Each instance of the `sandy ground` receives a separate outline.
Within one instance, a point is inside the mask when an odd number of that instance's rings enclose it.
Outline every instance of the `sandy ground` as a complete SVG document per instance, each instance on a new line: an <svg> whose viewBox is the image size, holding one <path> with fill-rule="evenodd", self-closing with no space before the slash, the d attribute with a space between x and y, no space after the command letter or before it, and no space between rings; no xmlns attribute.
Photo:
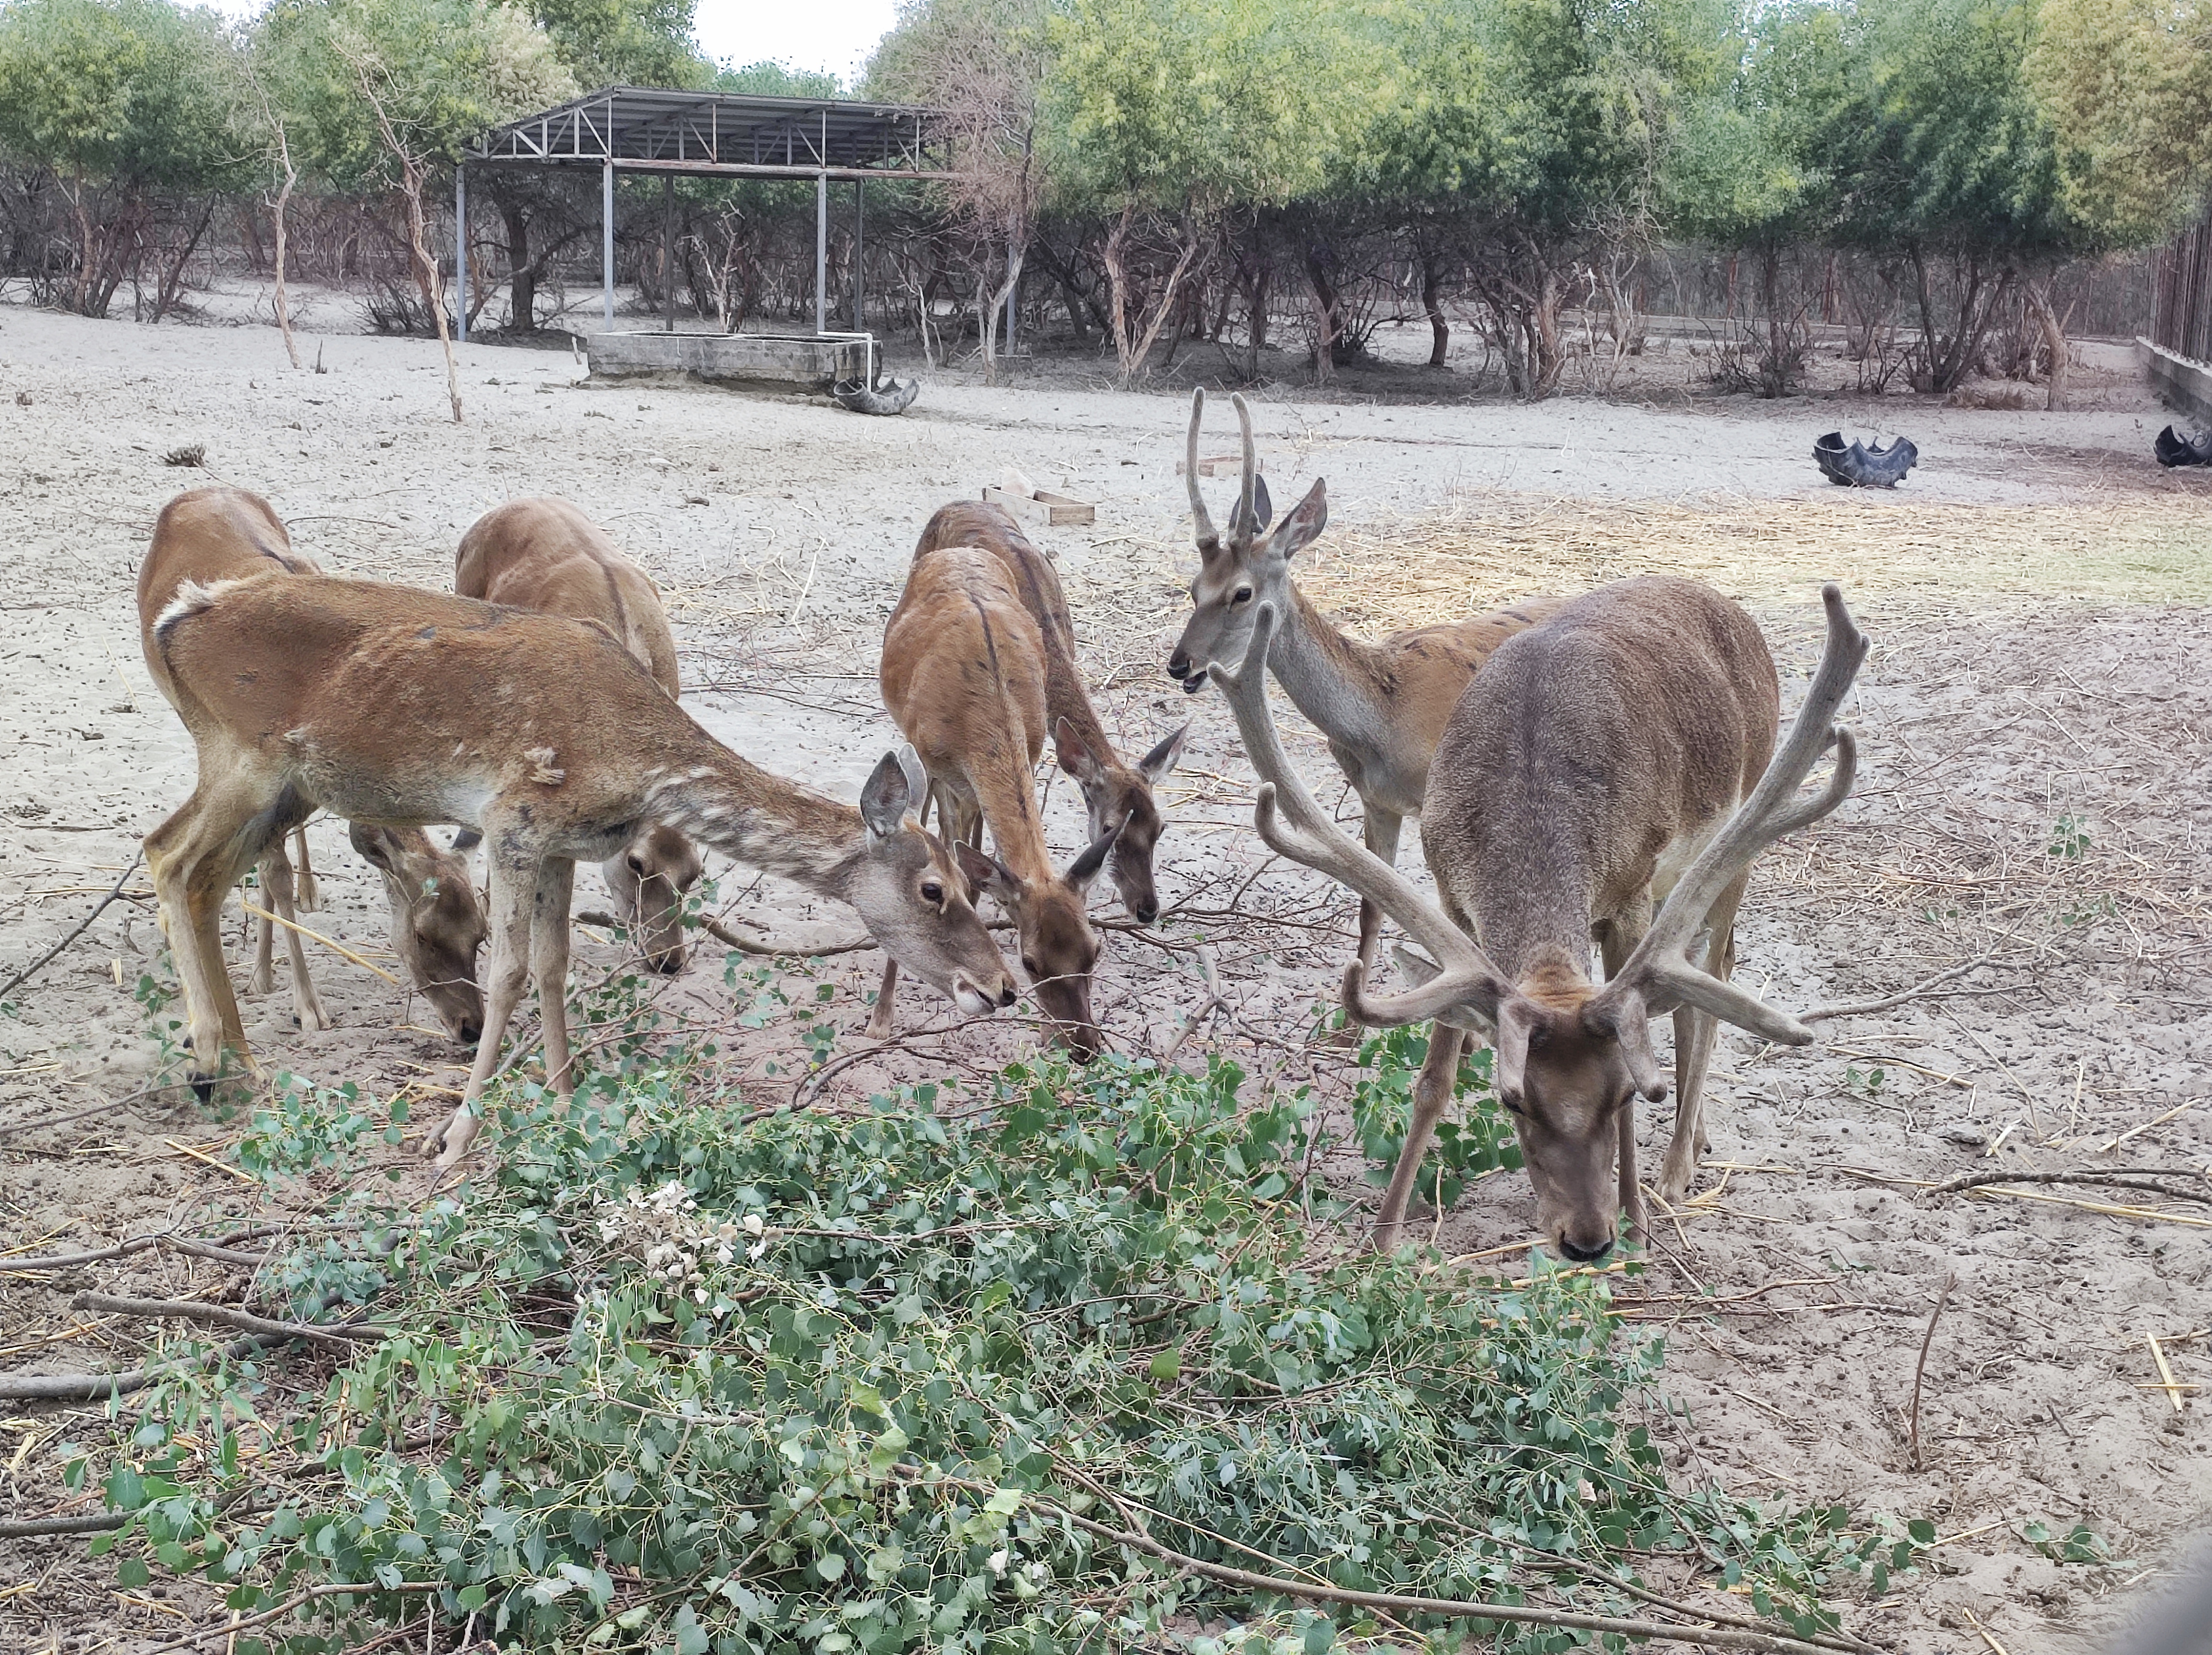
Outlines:
<svg viewBox="0 0 2212 1655"><path fill-rule="evenodd" d="M2157 474L2147 450L2164 415L2115 359L2086 367L2082 413L1981 412L1845 398L1419 406L1340 385L1324 400L1279 386L1254 398L1278 509L1326 476L1334 526L1316 555L1316 585L1370 628L1655 566L1709 571L1759 614L1795 698L1818 650L1818 576L1845 574L1875 647L1851 709L1866 757L1859 791L1834 821L1772 852L1754 879L1741 930L1745 973L1791 1007L1883 998L1970 961L1933 996L1827 1024L1822 1046L1784 1054L1725 1036L1713 1085L1711 1161L1692 1206L1660 1227L1654 1269L1621 1290L1638 1316L1671 1327L1666 1387L1688 1416L1652 1416L1686 1477L1936 1523L1933 1566L1851 1622L1910 1650L2086 1650L2212 1511L2201 1392L2161 1391L2146 1337L2160 1338L2183 1385L2212 1376L2209 1207L2152 1202L2197 1225L2019 1198L1923 1194L1917 1185L1972 1170L2208 1165L2212 1001L2203 847L2212 827L2212 639L2203 614L2202 478ZM921 521L1012 467L1099 506L1095 528L1036 531L1062 561L1109 724L1133 749L1194 718L1160 854L1163 936L1109 935L1099 1003L1118 1045L1162 1052L1206 1001L1194 949L1211 949L1225 998L1179 1058L1213 1047L1341 1105L1345 1063L1302 1041L1346 952L1350 906L1316 876L1267 861L1249 828L1250 779L1218 699L1185 700L1158 670L1182 619L1183 402L1093 389L1072 368L994 390L944 373L902 419L867 421L814 400L586 384L566 353L465 347L465 425L450 423L434 343L331 335L319 373L289 370L270 331L88 322L0 308L0 981L74 927L192 782L191 746L138 659L131 583L156 511L179 488L217 479L258 490L334 570L444 586L460 531L503 498L556 492L580 501L668 590L695 716L749 756L848 798L892 737L873 685L876 647ZM0 1248L52 1252L259 1197L186 1152L220 1154L238 1127L160 1091L155 1015L133 994L159 943L142 870L118 904L0 1009ZM319 950L313 967L337 1028L301 1037L283 988L245 1009L264 1063L374 1093L458 1084L459 1053L378 979ZM74 1541L0 1543L0 1642L26 1649L141 1648L180 1625L169 1602L118 1603ZM0 1278L0 1365L40 1372L125 1361L147 1331L68 1309L78 1287L181 1293L221 1279L147 1257L59 1279ZM948 1034L949 1006L905 1001L903 1045L841 1070L839 1088L1004 1060L1030 1036L1018 1021ZM1814 435L1902 423L1924 460L1896 497L1837 496L1807 458ZM311 829L330 935L387 966L380 894L331 821ZM51 1409L0 1420L0 1506L39 1514L58 1501L52 1447L83 1427ZM1525 1241L1534 1198L1513 1175L1480 1183L1434 1230L1453 1256ZM851 918L739 872L720 887L737 918L805 943L851 934ZM730 995L706 961L656 994L672 1021L728 1035ZM2053 1562L2022 1537L2032 1521L2093 1529L2121 1566ZM863 952L814 967L856 1024L879 958ZM1957 1281L1929 1346L1915 1470L1905 1411L1929 1312L1948 1276ZM1048 795L1059 853L1082 837L1070 785ZM577 953L580 985L617 970L617 951L587 937ZM1294 749L1324 800L1337 791L1311 738ZM2148 1199L2063 1185L2033 1191L2089 1203ZM1233 447L1233 421L1218 406L1207 452ZM1345 1193L1371 1200L1355 1165L1331 1166ZM204 446L204 470L163 464L182 445Z"/></svg>

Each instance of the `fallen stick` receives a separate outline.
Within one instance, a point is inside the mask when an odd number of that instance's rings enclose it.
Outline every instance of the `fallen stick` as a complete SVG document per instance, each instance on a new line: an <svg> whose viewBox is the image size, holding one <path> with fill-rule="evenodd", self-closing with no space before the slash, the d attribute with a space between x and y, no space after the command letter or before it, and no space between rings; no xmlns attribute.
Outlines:
<svg viewBox="0 0 2212 1655"><path fill-rule="evenodd" d="M0 1519L0 1538L21 1538L102 1532L122 1527L129 1520L127 1513L105 1513L81 1516L20 1519Z"/></svg>
<svg viewBox="0 0 2212 1655"><path fill-rule="evenodd" d="M0 1000L6 997L64 950L88 930L102 912L120 896L125 884L137 870L142 859L143 852L135 852L131 863L112 888L79 924L44 954L0 987Z"/></svg>
<svg viewBox="0 0 2212 1655"><path fill-rule="evenodd" d="M1923 1469L1919 1437L1920 1403L1923 1375L1934 1335L1942 1314L1956 1284L1956 1273L1948 1273L1930 1314L1915 1368L1910 1413L1910 1449L1912 1469L1917 1471Z"/></svg>
<svg viewBox="0 0 2212 1655"><path fill-rule="evenodd" d="M1931 1196L2004 1184L2087 1184L2106 1185L2181 1199L2212 1203L2212 1179L2187 1167L2118 1167L2106 1170L2069 1170L2051 1172L1990 1172L1963 1174L1928 1186L1923 1193ZM2202 1191L2145 1179L2177 1174L2204 1179Z"/></svg>
<svg viewBox="0 0 2212 1655"><path fill-rule="evenodd" d="M2059 1205L2098 1215L2165 1222L2191 1228L2212 1229L2212 1218L2202 1218L2134 1205L2079 1201L2026 1190L1984 1185L1973 1192L1983 1197L2003 1197L2033 1202Z"/></svg>
<svg viewBox="0 0 2212 1655"><path fill-rule="evenodd" d="M133 1237L108 1248L76 1253L17 1258L0 1258L0 1275L64 1270L125 1257L159 1246L168 1246L191 1255L228 1264L257 1266L264 1262L264 1255L243 1252L164 1232Z"/></svg>
<svg viewBox="0 0 2212 1655"><path fill-rule="evenodd" d="M276 1337L255 1334L189 1358L109 1374L0 1375L0 1401L100 1401L135 1392L168 1378L219 1361L246 1355L283 1342Z"/></svg>
<svg viewBox="0 0 2212 1655"><path fill-rule="evenodd" d="M241 899L241 906L246 913L283 926L330 949L349 961L374 974L395 987L405 987L398 978L324 934L280 916Z"/></svg>
<svg viewBox="0 0 2212 1655"><path fill-rule="evenodd" d="M1868 1015L1890 1009L1918 997L1952 979L2002 956L2002 951L1992 951L1947 968L1905 990L1877 999L1819 1007L1800 1015L1800 1021L1806 1022ZM1970 992L2002 992L2027 986L2019 983Z"/></svg>
<svg viewBox="0 0 2212 1655"><path fill-rule="evenodd" d="M227 1636L234 1640L238 1634L264 1625L318 1598L329 1596L371 1596L380 1593L433 1592L447 1589L444 1582L401 1582L394 1585L352 1583L319 1585L307 1588L271 1609L246 1619L237 1619L189 1634L179 1639L147 1652L145 1655L175 1655L175 1652L192 1648L210 1639Z"/></svg>
<svg viewBox="0 0 2212 1655"><path fill-rule="evenodd" d="M259 1336L279 1339L304 1338L340 1345L356 1341L380 1342L388 1337L386 1330L349 1323L332 1325L271 1319L229 1306L191 1300L141 1300L87 1291L75 1296L73 1307L152 1319L175 1319L231 1326Z"/></svg>

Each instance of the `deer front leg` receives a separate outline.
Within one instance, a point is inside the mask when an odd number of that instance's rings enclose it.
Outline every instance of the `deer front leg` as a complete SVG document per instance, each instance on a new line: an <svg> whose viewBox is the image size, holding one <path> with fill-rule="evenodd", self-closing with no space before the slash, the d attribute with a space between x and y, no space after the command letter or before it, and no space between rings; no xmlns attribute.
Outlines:
<svg viewBox="0 0 2212 1655"><path fill-rule="evenodd" d="M489 955L487 969L485 1019L462 1101L441 1128L426 1141L424 1152L436 1155L436 1166L441 1173L461 1161L480 1129L479 1100L496 1067L501 1043L528 979L531 950L531 922L537 883L537 866L528 860L503 861L495 857L489 864Z"/></svg>
<svg viewBox="0 0 2212 1655"><path fill-rule="evenodd" d="M570 943L570 920L574 864L568 858L550 858L540 864L533 900L531 925L532 975L538 995L548 1081L552 1089L563 1098L573 1094L574 1081L565 1013L565 994Z"/></svg>
<svg viewBox="0 0 2212 1655"><path fill-rule="evenodd" d="M295 906L297 912L313 912L320 910L319 887L312 865L308 844L304 824L294 831L292 840L295 852L294 858L297 875L295 894Z"/></svg>
<svg viewBox="0 0 2212 1655"><path fill-rule="evenodd" d="M303 939L296 928L296 907L294 870L281 840L260 864L259 870L264 901L283 926L292 978L296 1022L304 1032L319 1032L333 1027L333 1021L321 1003L309 974ZM270 986L260 968L270 953L270 938L276 923L264 918L256 979L263 993Z"/></svg>
<svg viewBox="0 0 2212 1655"><path fill-rule="evenodd" d="M879 989L878 999L866 1026L866 1037L878 1040L887 1040L892 1033L894 1017L893 1008L898 977L898 967L896 960L887 959Z"/></svg>
<svg viewBox="0 0 2212 1655"><path fill-rule="evenodd" d="M1374 1245L1378 1251L1389 1252L1398 1245L1425 1150L1432 1140L1436 1128L1453 1099L1459 1062L1466 1036L1461 1031L1440 1023L1432 1026L1428 1052L1416 1084L1411 1120L1401 1151L1380 1208L1374 1231Z"/></svg>
<svg viewBox="0 0 2212 1655"><path fill-rule="evenodd" d="M1698 1161L1711 1147L1703 1120L1703 1092L1719 1025L1711 1015L1683 1006L1674 1012L1677 1105L1674 1133L1662 1167L1658 1192L1668 1204L1679 1203L1692 1189ZM1734 921L1746 882L1741 878L1724 891L1711 910L1705 938L1703 969L1726 982L1735 964Z"/></svg>
<svg viewBox="0 0 2212 1655"><path fill-rule="evenodd" d="M1363 839L1367 848L1387 863L1395 866L1404 817L1369 803L1364 812ZM1382 913L1379 906L1364 897L1359 903L1358 958L1366 975L1371 979L1378 950ZM1363 1026L1352 1020L1347 1009L1345 1021L1334 1037L1335 1044L1346 1047L1357 1046L1364 1033Z"/></svg>

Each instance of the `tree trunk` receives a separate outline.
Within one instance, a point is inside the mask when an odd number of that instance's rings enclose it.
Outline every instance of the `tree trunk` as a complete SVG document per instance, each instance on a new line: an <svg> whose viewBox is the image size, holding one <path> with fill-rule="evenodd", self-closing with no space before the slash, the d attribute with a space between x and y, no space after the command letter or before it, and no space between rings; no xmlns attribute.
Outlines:
<svg viewBox="0 0 2212 1655"><path fill-rule="evenodd" d="M1306 265L1317 309L1316 383L1327 383L1337 361L1341 332L1340 295L1330 279L1316 244L1308 246Z"/></svg>
<svg viewBox="0 0 2212 1655"><path fill-rule="evenodd" d="M94 256L94 235L88 213L84 203L85 179L81 168L74 179L70 193L79 231L79 268L76 284L71 298L70 308L80 314L88 314L85 307L93 276Z"/></svg>
<svg viewBox="0 0 2212 1655"><path fill-rule="evenodd" d="M210 196L204 203L198 221L182 248L161 273L158 283L152 320L156 324L177 302L180 295L185 267L204 235L213 217L216 198Z"/></svg>
<svg viewBox="0 0 2212 1655"><path fill-rule="evenodd" d="M1535 399L1550 395L1557 387L1564 366L1565 356L1559 318L1561 294L1556 274L1547 263L1542 264L1530 317L1532 355L1531 397Z"/></svg>
<svg viewBox="0 0 2212 1655"><path fill-rule="evenodd" d="M2027 304L2039 325L2049 360L2045 407L2048 411L2060 411L2067 407L2070 361L2070 353L2063 324L2052 305L2049 279L2040 282L2032 280L2024 282Z"/></svg>
<svg viewBox="0 0 2212 1655"><path fill-rule="evenodd" d="M456 425L463 422L462 403L458 387L458 365L442 304L441 282L438 268L428 252L422 197L423 178L420 168L410 157L403 165L403 193L413 264L418 288L433 320L444 356L453 418Z"/></svg>
<svg viewBox="0 0 2212 1655"><path fill-rule="evenodd" d="M520 202L495 191L492 197L501 218L506 235L506 251L509 266L510 298L508 327L513 331L535 332L535 310L538 270L531 261L528 219Z"/></svg>
<svg viewBox="0 0 2212 1655"><path fill-rule="evenodd" d="M289 146L281 125L276 130L279 159L284 175L272 204L274 303L280 334L292 367L297 371L301 365L291 324L287 282L287 266L289 239L288 213L289 199L296 181L296 171L289 157Z"/></svg>
<svg viewBox="0 0 2212 1655"><path fill-rule="evenodd" d="M1423 260L1421 300L1431 328L1432 336L1431 353L1427 365L1434 369L1446 366L1449 339L1449 324L1441 304L1441 262L1432 258Z"/></svg>
<svg viewBox="0 0 2212 1655"><path fill-rule="evenodd" d="M1103 253L1109 282L1111 330L1116 352L1121 385L1126 389L1134 371L1127 316L1127 279L1125 258L1126 243L1135 210L1134 202L1127 203L1109 233Z"/></svg>
<svg viewBox="0 0 2212 1655"><path fill-rule="evenodd" d="M1179 256L1152 309L1151 318L1133 352L1133 370L1141 373L1164 324L1175 310L1182 284L1200 248L1198 233L1187 225Z"/></svg>
<svg viewBox="0 0 2212 1655"><path fill-rule="evenodd" d="M1248 336L1246 378L1256 381L1260 376L1260 360L1267 341L1269 316L1268 307L1273 265L1263 262L1255 276L1248 318Z"/></svg>

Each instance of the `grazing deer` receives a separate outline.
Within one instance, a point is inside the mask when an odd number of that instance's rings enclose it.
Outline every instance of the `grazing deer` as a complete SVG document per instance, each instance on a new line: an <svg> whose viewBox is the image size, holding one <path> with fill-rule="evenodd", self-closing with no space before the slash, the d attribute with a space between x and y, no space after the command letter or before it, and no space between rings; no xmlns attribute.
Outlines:
<svg viewBox="0 0 2212 1655"><path fill-rule="evenodd" d="M476 976L476 956L486 933L483 916L463 859L439 849L418 829L368 828L351 827L351 842L383 877L391 909L391 946L453 1037L466 1045L477 1040L484 1014ZM196 705L180 698L155 638L155 620L187 582L204 588L218 583L276 576L320 576L319 564L292 547L281 520L264 500L243 489L211 488L186 492L164 506L138 576L137 603L143 653L153 680L198 739ZM264 898L284 930L291 967L297 1021L308 1032L332 1026L312 984L295 920L294 865L280 834L259 858L258 878ZM249 994L264 995L271 987L274 922L263 916ZM304 834L295 829L302 870L307 865ZM248 660L268 653L265 640L249 651Z"/></svg>
<svg viewBox="0 0 2212 1655"><path fill-rule="evenodd" d="M1242 432L1243 470L1239 496L1225 540L1213 526L1199 486L1199 445L1204 397L1195 391L1187 440L1186 475L1201 567L1190 589L1194 607L1166 669L1189 694L1204 688L1211 666L1245 660L1256 614L1271 606L1278 620L1267 664L1296 706L1325 736L1331 755L1362 801L1364 844L1386 864L1395 864L1404 819L1419 815L1438 741L1463 691L1504 640L1557 613L1565 600L1539 597L1459 621L1398 631L1371 645L1350 636L1324 616L1291 579L1291 559L1321 534L1328 520L1325 482L1319 480L1282 523L1268 530L1272 508L1257 467L1250 413L1241 394L1232 397ZM1373 969L1382 911L1363 896L1359 911L1358 961Z"/></svg>
<svg viewBox="0 0 2212 1655"><path fill-rule="evenodd" d="M1833 584L1824 588L1828 634L1822 659L1785 742L1775 748L1779 694L1773 662L1757 626L1741 607L1691 580L1648 576L1601 588L1499 646L1455 709L1437 750L1424 803L1424 848L1442 903L1430 901L1382 858L1352 843L1316 804L1285 756L1267 704L1264 667L1275 617L1262 605L1244 665L1220 675L1261 785L1255 823L1273 849L1339 880L1388 912L1432 957L1400 956L1420 984L1405 993L1370 998L1362 963L1347 967L1341 992L1348 1015L1373 1026L1437 1019L1415 1095L1413 1119L1376 1224L1378 1245L1395 1246L1425 1148L1450 1098L1466 1031L1492 1034L1496 1093L1510 1113L1537 1193L1540 1228L1566 1258L1593 1263L1611 1250L1620 1207L1640 1231L1645 1221L1635 1166L1634 1099L1665 1099L1648 1019L1674 1014L1678 1107L1658 1191L1671 1204L1686 1195L1705 1145L1700 1105L1717 1018L1790 1046L1814 1039L1807 1026L1731 984L1735 917L1752 862L1768 844L1832 812L1850 790L1856 755L1850 731L1831 723L1869 648ZM1838 758L1826 788L1801 799L1798 786L1831 743ZM1601 985L1590 970L1594 940L1606 967Z"/></svg>
<svg viewBox="0 0 2212 1655"><path fill-rule="evenodd" d="M1043 650L1045 708L1060 766L1073 777L1086 803L1092 839L1114 834L1109 872L1126 909L1139 924L1151 924L1160 912L1152 863L1163 825L1152 789L1176 767L1191 727L1188 723L1159 742L1133 767L1119 758L1091 700L1075 658L1073 625L1064 593L1051 561L1033 545L1006 510L994 503L962 501L945 506L929 518L915 549L915 559L945 548L964 545L986 549L1006 566L1023 604L1039 629Z"/></svg>
<svg viewBox="0 0 2212 1655"><path fill-rule="evenodd" d="M675 645L657 588L644 570L622 555L579 507L562 499L543 498L509 501L481 517L463 537L457 555L455 590L462 597L597 622L611 633L675 700L680 694ZM653 821L641 825L634 840L601 864L601 872L650 969L672 976L684 965L684 898L705 870L697 848L677 829ZM465 832L455 840L456 850L472 849L476 836Z"/></svg>
<svg viewBox="0 0 2212 1655"><path fill-rule="evenodd" d="M701 729L602 626L400 587L306 576L182 587L155 622L153 639L199 746L199 783L185 804L148 838L148 853L193 1021L192 1080L210 1088L237 1021L213 934L218 901L235 875L319 805L356 821L404 826L453 821L477 829L488 850L492 949L487 1020L461 1104L430 1144L450 1167L477 1132L477 1108L527 976L538 986L549 1081L564 1094L572 1086L564 1003L574 861L603 859L633 840L641 821L663 820L726 854L854 906L886 952L975 1015L1012 1002L1015 991L951 853L908 818L927 783L912 755L886 755L854 809L754 767Z"/></svg>
<svg viewBox="0 0 2212 1655"><path fill-rule="evenodd" d="M917 555L885 634L878 677L884 703L927 769L942 830L963 846L979 846L982 825L990 828L998 860L973 852L978 883L1000 901L1015 922L1022 964L1038 1000L1079 1061L1095 1056L1103 1038L1092 1014L1090 990L1100 947L1085 912L1085 894L1115 841L1115 829L1097 836L1061 875L1051 867L1032 778L1042 750L1047 721L1045 645L1006 567L990 550L950 546ZM889 1034L896 964L887 969L869 1032L879 1039Z"/></svg>

